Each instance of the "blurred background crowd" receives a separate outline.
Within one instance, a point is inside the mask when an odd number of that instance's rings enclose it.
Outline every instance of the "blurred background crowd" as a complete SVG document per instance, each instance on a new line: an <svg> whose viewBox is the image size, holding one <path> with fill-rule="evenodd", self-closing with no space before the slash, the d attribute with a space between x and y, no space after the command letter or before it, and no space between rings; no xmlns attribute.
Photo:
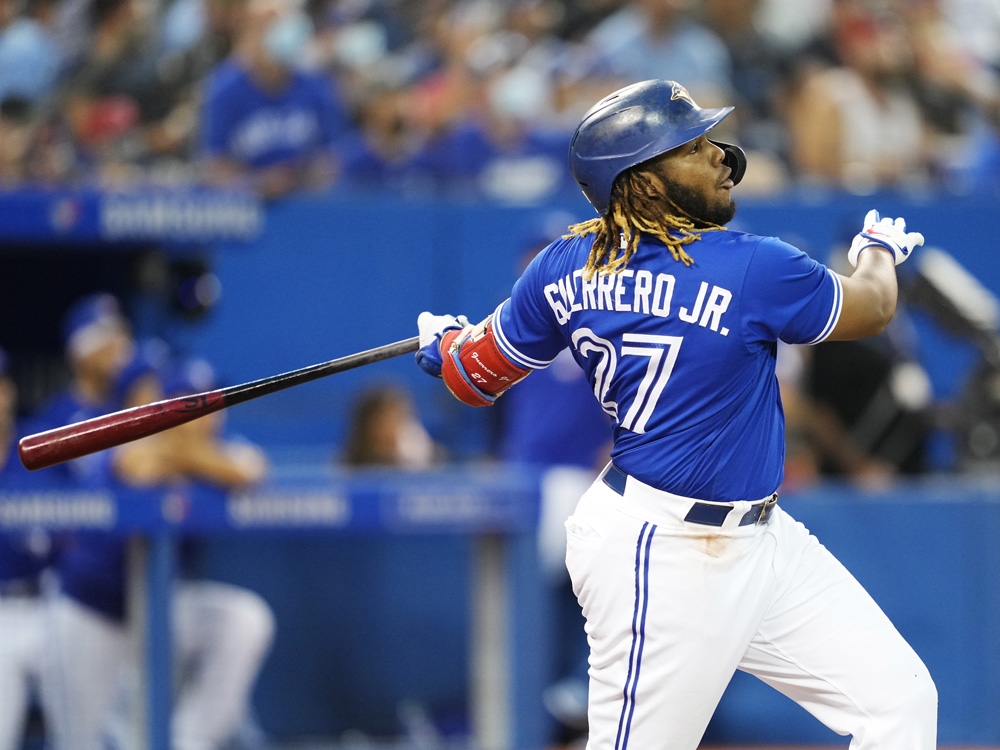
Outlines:
<svg viewBox="0 0 1000 750"><path fill-rule="evenodd" d="M235 413L243 432L215 418L33 475L22 469L14 451L19 436L136 404L240 382L381 343L386 330L410 332L421 305L451 305L475 318L491 311L530 258L580 216L559 208L580 193L566 166L569 138L584 112L602 96L637 80L667 77L680 81L702 107L736 105L717 133L747 150L750 166L736 198L749 197L736 222L797 219L786 239L845 274L846 249L863 216L849 199L877 194L921 206L905 217L930 240L901 271L901 307L885 334L863 341L778 348L778 372L788 427L785 493L842 480L849 490L882 490L919 475L964 473L994 479L1000 470L1000 308L995 279L963 267L995 268L988 215L959 227L967 196L975 214L1000 192L1000 0L0 0L0 199L41 188L92 188L106 195L136 187L233 188L262 198L268 226L248 247L71 242L56 220L46 242L0 234L0 491L209 488L220 503L226 494L267 486L293 462L354 471L510 464L542 471L538 566L552 601L552 648L544 704L553 748L580 742L586 735L586 642L563 562L564 519L608 456L608 421L568 353L512 390L489 414L464 409L406 362L406 376L380 383L369 372ZM452 551L423 548L391 575L375 544L353 550L362 564L339 573L328 557L351 543L265 551L228 549L208 561L246 567L250 587L207 582L204 545L185 539L173 621L178 678L173 728L179 749L264 748L250 698L264 665L265 719L278 726L287 692L312 667L318 639L333 670L315 678L322 713L351 728L364 724L373 703L357 685L378 671L349 645L370 634L369 620L334 650L328 633L364 618L361 593L409 602L405 650L378 646L394 662L418 650L453 655L458 624L432 609L465 583L406 586L439 556L454 577ZM91 748L131 715L115 680L129 666L126 540L113 533L0 533L0 710L0 748ZM956 358L928 335L927 318L974 352ZM963 381L944 394L925 368L941 361ZM446 663L439 676L419 667L421 685L455 680ZM304 631L300 602L309 600L316 631ZM405 671L396 663L380 695ZM78 685L58 698L52 685Z"/></svg>
<svg viewBox="0 0 1000 750"><path fill-rule="evenodd" d="M769 195L792 186L828 185L864 194L885 187L962 193L996 189L1000 116L1000 5L992 0L432 0L417 3L400 0L0 0L0 187L22 183L169 184L197 182L249 184L268 198L298 189L375 184L404 191L440 190L524 202L539 201L566 187L565 157L568 137L585 110L600 97L629 82L668 75L684 83L700 106L737 105L720 134L749 150L753 166L741 190Z"/></svg>

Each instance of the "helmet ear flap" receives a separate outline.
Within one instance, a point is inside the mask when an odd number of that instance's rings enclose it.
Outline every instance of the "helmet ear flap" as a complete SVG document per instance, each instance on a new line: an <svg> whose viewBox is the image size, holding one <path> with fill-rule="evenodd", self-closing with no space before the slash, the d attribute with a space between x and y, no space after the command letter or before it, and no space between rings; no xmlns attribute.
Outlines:
<svg viewBox="0 0 1000 750"><path fill-rule="evenodd" d="M709 141L723 150L725 155L723 162L731 171L730 178L735 186L740 183L745 173L747 164L746 153L738 146L719 141L711 140Z"/></svg>

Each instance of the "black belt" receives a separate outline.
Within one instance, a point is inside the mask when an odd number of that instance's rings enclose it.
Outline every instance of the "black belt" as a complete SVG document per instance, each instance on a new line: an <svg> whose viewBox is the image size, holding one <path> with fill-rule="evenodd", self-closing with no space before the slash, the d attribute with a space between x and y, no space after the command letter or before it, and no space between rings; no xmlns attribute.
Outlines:
<svg viewBox="0 0 1000 750"><path fill-rule="evenodd" d="M732 509L733 505L707 503L696 501L684 518L685 522L721 527ZM776 492L769 498L755 504L743 516L739 522L739 526L766 524L778 498ZM626 482L628 475L612 463L602 476L604 483L619 495L624 495Z"/></svg>

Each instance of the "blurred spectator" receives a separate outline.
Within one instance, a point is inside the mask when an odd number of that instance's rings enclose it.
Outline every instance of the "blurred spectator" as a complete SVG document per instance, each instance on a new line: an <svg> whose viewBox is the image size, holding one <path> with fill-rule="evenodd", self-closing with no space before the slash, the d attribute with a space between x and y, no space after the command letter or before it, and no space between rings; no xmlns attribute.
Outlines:
<svg viewBox="0 0 1000 750"><path fill-rule="evenodd" d="M981 4L966 0L911 0L899 3L914 50L915 90L933 133L935 165L939 171L939 183L948 190L962 192L996 189L1000 184L1000 72L996 66L1000 53L996 35L1000 33L1000 12L995 3ZM976 6L978 30L970 34L967 8L961 6ZM992 46L987 40L993 35Z"/></svg>
<svg viewBox="0 0 1000 750"><path fill-rule="evenodd" d="M930 177L930 146L928 128L918 102L907 82L913 70L913 49L900 15L888 6L877 9L864 0L835 0L831 39L838 63L832 65L818 61L800 71L798 83L790 95L786 111L791 141L790 154L794 170L801 180L823 183L861 193L868 193L880 188L898 188L926 185Z"/></svg>
<svg viewBox="0 0 1000 750"><path fill-rule="evenodd" d="M412 22L407 25L400 16L403 9L400 5L380 2L346 3L335 0L321 0L309 4L316 31L303 56L307 65L326 70L339 81L345 102L353 110L365 97L367 84L375 82L401 89L414 71L406 69L405 56L396 56L400 47L412 44L417 31Z"/></svg>
<svg viewBox="0 0 1000 750"><path fill-rule="evenodd" d="M429 9L422 24L424 54L429 56L426 68L410 88L413 124L430 137L437 137L467 117L470 110L482 103L481 71L495 62L495 54L504 54L503 50L488 49L483 53L483 41L500 29L502 21L501 8L495 3L481 0L450 5L441 3Z"/></svg>
<svg viewBox="0 0 1000 750"><path fill-rule="evenodd" d="M617 11L599 23L584 39L583 68L577 73L609 77L615 84L612 88L642 80L664 78L683 81L690 92L704 106L715 106L729 101L732 90L731 62L727 48L717 34L696 20L692 13L694 3L689 0L629 0Z"/></svg>
<svg viewBox="0 0 1000 750"><path fill-rule="evenodd" d="M51 28L54 17L55 0L25 0L21 13L6 23L0 22L0 102L12 96L38 103L52 94L63 67L63 57L56 38ZM14 5L8 0L4 0L6 5Z"/></svg>
<svg viewBox="0 0 1000 750"><path fill-rule="evenodd" d="M558 12L560 16L558 20L560 37L573 42L579 41L602 20L620 8L622 0L557 0Z"/></svg>
<svg viewBox="0 0 1000 750"><path fill-rule="evenodd" d="M211 72L206 82L201 116L202 150L209 182L220 184L243 183L251 186L266 198L276 198L293 191L326 188L334 182L336 174L334 146L345 130L345 114L332 81L325 75L300 69L296 63L313 33L311 19L291 0L249 0L233 54Z"/></svg>
<svg viewBox="0 0 1000 750"><path fill-rule="evenodd" d="M396 386L382 386L369 389L360 395L351 412L340 463L353 467L394 467L406 469L425 469L443 461L443 451L433 440L417 417L412 398L406 390Z"/></svg>
<svg viewBox="0 0 1000 750"><path fill-rule="evenodd" d="M161 43L165 55L182 55L184 63L194 68L196 77L205 75L216 65L224 60L231 52L240 26L245 5L241 0L175 0L164 9L160 25Z"/></svg>
<svg viewBox="0 0 1000 750"><path fill-rule="evenodd" d="M65 180L72 176L75 158L70 138L59 117L60 83L65 71L64 57L53 30L55 0L28 0L22 4L5 0L0 7L0 31L0 184L8 186L30 181L53 182ZM13 12L19 4L21 8L20 15Z"/></svg>
<svg viewBox="0 0 1000 750"><path fill-rule="evenodd" d="M42 658L44 649L45 615L42 594L42 578L53 558L53 545L50 536L41 530L18 531L0 530L0 671L0 750L18 750L21 746L31 705L43 706L49 695L50 685L43 683ZM37 477L23 468L16 454L17 428L17 390L8 368L8 359L0 349L0 491L13 491L31 489L39 484Z"/></svg>
<svg viewBox="0 0 1000 750"><path fill-rule="evenodd" d="M786 183L787 135L785 125L779 116L781 99L784 93L790 62L788 56L766 38L758 28L756 20L765 0L705 0L701 7L702 17L707 26L717 34L726 47L731 60L732 89L728 103L737 107L730 117L736 128L735 139L746 152L753 168L748 171L741 184L742 194L778 192Z"/></svg>
<svg viewBox="0 0 1000 750"><path fill-rule="evenodd" d="M592 97L594 85L584 82L571 69L579 46L560 37L559 32L565 25L567 10L559 0L516 0L508 5L504 32L495 36L512 52L509 65L501 71L500 80L495 84L505 88L524 88L528 90L514 101L522 102L519 112L540 126L563 130L567 136L571 135L583 114L599 96ZM503 97L510 101L510 93L506 92Z"/></svg>
<svg viewBox="0 0 1000 750"><path fill-rule="evenodd" d="M1 0L0 5L0 183L61 182L95 175L107 183L191 181L203 170L210 184L246 184L268 199L294 191L327 188L342 175L345 182L415 192L433 185L453 193L529 204L575 188L564 176L564 140L590 103L625 83L650 78L682 78L700 102L738 105L719 137L740 143L754 158L745 190L770 194L794 178L858 192L939 184L956 192L1000 187L1000 12L983 0L704 0L467 0L420 3L279 0Z"/></svg>
<svg viewBox="0 0 1000 750"><path fill-rule="evenodd" d="M96 748L115 731L131 731L129 722L114 724L116 707L136 697L122 693L122 684L137 666L129 662L125 559L126 538L112 532L75 532L65 542L56 566L60 592L49 601L50 641L45 669L53 684L63 685L49 712L52 737L56 748ZM180 585L173 601L175 652L186 668L173 715L174 748L221 748L231 737L245 713L249 692L272 637L273 623L269 607L255 594L219 584ZM36 428L55 427L116 409L155 401L162 396L160 376L151 363L135 363L136 347L120 305L112 295L98 294L82 298L67 313L65 331L66 350L73 377L72 384L40 415ZM264 470L259 450L229 450L216 444L204 424L188 426L183 435L164 433L45 470L53 479L62 476L76 489L115 491L131 486L159 486L200 479L222 487L239 486L259 480ZM230 462L222 468L210 464L213 459Z"/></svg>
<svg viewBox="0 0 1000 750"><path fill-rule="evenodd" d="M445 96L455 111L427 126L431 136L424 149L415 156L416 169L442 191L511 203L534 204L575 188L566 169L566 154L573 127L563 125L560 109L564 104L557 73L565 52L551 32L555 20L535 3L516 2L500 13L500 7L480 2L464 8L457 25L445 25L440 33L447 41L441 43L447 52L441 69L419 83L414 96L418 106Z"/></svg>
<svg viewBox="0 0 1000 750"><path fill-rule="evenodd" d="M89 10L92 0L60 0L56 8L56 17L54 23L54 30L68 68L73 69L78 65L86 53L91 35L91 28L88 16Z"/></svg>
<svg viewBox="0 0 1000 750"><path fill-rule="evenodd" d="M231 54L245 11L244 0L177 0L166 7L158 25L159 43L157 55L157 66L163 78L169 80L169 93L173 100L167 118L155 133L155 147L160 154L156 178L170 180L174 173L189 182L197 172L196 159L199 111L202 99L202 87L209 73Z"/></svg>
<svg viewBox="0 0 1000 750"><path fill-rule="evenodd" d="M993 0L934 0L930 4L934 6L935 15L945 20L950 29L961 41L961 50L984 66L1000 72L1000 5ZM914 3L919 5L928 3Z"/></svg>
<svg viewBox="0 0 1000 750"><path fill-rule="evenodd" d="M372 81L361 99L357 103L356 126L338 145L342 179L349 184L393 190L411 191L424 185L415 168L415 159L424 146L424 139L419 130L413 126L410 120L408 91Z"/></svg>
<svg viewBox="0 0 1000 750"><path fill-rule="evenodd" d="M269 461L260 448L241 439L224 437L225 412L217 412L157 434L153 440L140 441L133 455L125 454L118 459L118 466L125 470L133 486L158 485L180 481L196 481L225 489L254 486L264 480L268 471ZM157 374L161 384L163 398L206 392L219 387L212 366L205 360L197 358L173 358L158 369ZM155 400L162 394L150 395L145 401Z"/></svg>
<svg viewBox="0 0 1000 750"><path fill-rule="evenodd" d="M143 0L93 0L87 9L91 35L85 53L67 80L64 102L65 117L78 146L85 171L106 182L119 183L149 178L149 169L160 159L170 156L182 156L189 143L194 123L190 102L184 99L186 82L175 67L163 65L156 27L150 6Z"/></svg>
<svg viewBox="0 0 1000 750"><path fill-rule="evenodd" d="M49 104L35 102L14 95L0 102L0 186L11 187L25 182L52 186L71 184L79 175L77 152L71 133L58 109Z"/></svg>
<svg viewBox="0 0 1000 750"><path fill-rule="evenodd" d="M805 3L800 0L761 0L754 14L754 24L766 41L768 45L783 55L794 55L806 48L819 37L825 36L830 23L832 3L836 0L809 0Z"/></svg>
<svg viewBox="0 0 1000 750"><path fill-rule="evenodd" d="M468 197L475 196L512 204L536 204L574 186L566 166L568 144L571 134L535 123L532 114L542 106L536 98L545 91L531 85L514 72L499 74L487 83L485 106L477 113L473 110L469 116L429 142L415 158L417 171L428 175L436 186L444 192Z"/></svg>
<svg viewBox="0 0 1000 750"><path fill-rule="evenodd" d="M0 185L7 187L24 181L28 175L28 166L29 157L34 145L34 124L32 120L32 102L17 96L9 96L0 101Z"/></svg>

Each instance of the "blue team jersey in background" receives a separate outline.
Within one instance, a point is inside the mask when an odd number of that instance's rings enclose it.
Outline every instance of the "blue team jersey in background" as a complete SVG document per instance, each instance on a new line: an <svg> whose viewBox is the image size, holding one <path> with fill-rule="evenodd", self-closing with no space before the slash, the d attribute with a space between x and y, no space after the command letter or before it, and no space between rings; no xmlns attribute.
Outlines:
<svg viewBox="0 0 1000 750"><path fill-rule="evenodd" d="M790 343L819 343L831 333L841 313L842 291L839 277L801 251L777 239L730 231L713 231L686 248L696 262L690 268L674 260L661 241L644 238L625 271L584 280L582 271L592 246L592 237L556 240L533 260L493 318L499 348L513 363L532 368L545 367L567 345L586 374L602 407L614 419L612 459L621 469L647 484L680 495L714 501L755 500L773 493L783 479L784 421L775 372L777 339Z"/></svg>
<svg viewBox="0 0 1000 750"><path fill-rule="evenodd" d="M258 168L309 157L323 150L332 153L334 142L346 128L346 115L338 99L332 82L320 73L300 70L291 72L288 84L279 91L268 92L259 87L243 67L228 59L212 71L207 81L202 116L202 148L207 155L231 158L249 167Z"/></svg>
<svg viewBox="0 0 1000 750"><path fill-rule="evenodd" d="M40 529L26 531L0 530L0 584L13 580L34 581L53 561L53 549L49 535ZM0 468L0 494L7 492L29 492L50 487L40 476L38 472L29 472L22 464L17 454L16 443L24 433L18 429L15 438L7 448L7 455L3 457L3 464Z"/></svg>
<svg viewBox="0 0 1000 750"><path fill-rule="evenodd" d="M125 538L118 533L101 531L78 531L62 535L57 541L59 552L54 563L62 591L75 600L118 621L125 618ZM111 451L102 451L42 470L54 484L72 489L110 492L119 487L112 472ZM119 402L111 401L103 405L85 404L71 391L67 390L57 395L41 410L34 423L34 432L50 429L108 413L120 407Z"/></svg>

